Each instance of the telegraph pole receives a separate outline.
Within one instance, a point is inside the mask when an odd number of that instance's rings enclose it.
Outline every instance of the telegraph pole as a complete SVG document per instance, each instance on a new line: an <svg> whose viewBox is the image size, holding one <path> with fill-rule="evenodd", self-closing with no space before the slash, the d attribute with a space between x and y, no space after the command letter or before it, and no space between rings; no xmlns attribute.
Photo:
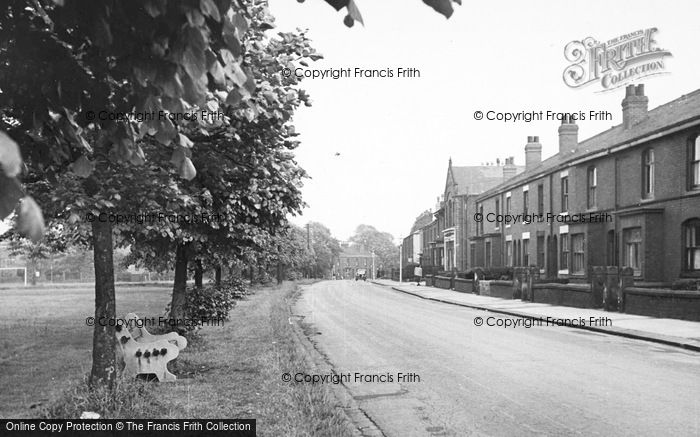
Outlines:
<svg viewBox="0 0 700 437"><path fill-rule="evenodd" d="M402 282L402 244L399 244L399 282Z"/></svg>
<svg viewBox="0 0 700 437"><path fill-rule="evenodd" d="M376 280L375 260L375 253L373 249L371 253L372 255L372 276L373 280Z"/></svg>

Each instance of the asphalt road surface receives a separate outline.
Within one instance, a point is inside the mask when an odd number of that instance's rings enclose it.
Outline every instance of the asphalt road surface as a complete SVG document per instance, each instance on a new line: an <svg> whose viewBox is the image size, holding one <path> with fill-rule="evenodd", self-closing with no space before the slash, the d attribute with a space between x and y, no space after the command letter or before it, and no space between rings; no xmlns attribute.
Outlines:
<svg viewBox="0 0 700 437"><path fill-rule="evenodd" d="M561 326L506 328L486 325L510 317L422 299L361 281L325 281L306 288L293 310L312 326L312 338L339 374L350 374L348 389L361 408L387 436L460 435L527 436L531 435L670 436L700 436L700 353ZM355 373L374 381L355 381ZM473 321L480 316L485 325L477 327ZM398 372L408 375L398 381Z"/></svg>

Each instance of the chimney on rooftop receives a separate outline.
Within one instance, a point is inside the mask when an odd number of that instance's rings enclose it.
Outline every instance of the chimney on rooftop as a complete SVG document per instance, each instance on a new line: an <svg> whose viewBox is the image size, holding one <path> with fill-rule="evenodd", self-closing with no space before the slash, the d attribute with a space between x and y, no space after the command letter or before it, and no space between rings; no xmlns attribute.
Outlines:
<svg viewBox="0 0 700 437"><path fill-rule="evenodd" d="M526 169L529 169L537 165L541 162L542 156L542 146L539 142L539 136L528 136L527 143L525 147L525 153Z"/></svg>
<svg viewBox="0 0 700 437"><path fill-rule="evenodd" d="M503 177L504 181L505 181L515 176L517 172L517 168L514 164L514 156L513 158L512 156L505 159L505 164L503 167Z"/></svg>
<svg viewBox="0 0 700 437"><path fill-rule="evenodd" d="M579 128L574 119L572 119L567 115L562 118L562 122L558 130L559 136L559 154L570 153L575 150L578 144L578 132Z"/></svg>
<svg viewBox="0 0 700 437"><path fill-rule="evenodd" d="M622 100L623 118L623 125L624 129L628 129L639 122L646 118L648 110L648 97L644 95L644 87L643 83L638 85L630 85L626 87L626 97Z"/></svg>

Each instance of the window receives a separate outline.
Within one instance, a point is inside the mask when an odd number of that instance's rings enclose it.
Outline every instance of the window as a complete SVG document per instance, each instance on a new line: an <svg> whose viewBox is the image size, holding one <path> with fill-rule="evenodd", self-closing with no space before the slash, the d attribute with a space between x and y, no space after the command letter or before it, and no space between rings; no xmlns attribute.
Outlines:
<svg viewBox="0 0 700 437"><path fill-rule="evenodd" d="M479 207L479 211L481 219L478 223L477 225L478 229L478 234L483 234L484 230L483 226L484 220L484 210L483 205L480 205Z"/></svg>
<svg viewBox="0 0 700 437"><path fill-rule="evenodd" d="M491 258L492 260L491 253L491 243L492 242L488 241L485 244L485 267L491 267Z"/></svg>
<svg viewBox="0 0 700 437"><path fill-rule="evenodd" d="M561 178L561 211L563 212L567 212L568 210L568 193L569 191L568 176Z"/></svg>
<svg viewBox="0 0 700 437"><path fill-rule="evenodd" d="M568 234L560 234L560 270L568 270L569 266L569 238Z"/></svg>
<svg viewBox="0 0 700 437"><path fill-rule="evenodd" d="M510 267L514 266L513 265L513 242L511 241L506 241L506 265Z"/></svg>
<svg viewBox="0 0 700 437"><path fill-rule="evenodd" d="M506 209L505 214L510 214L511 212L511 197L509 196L507 197L506 198Z"/></svg>
<svg viewBox="0 0 700 437"><path fill-rule="evenodd" d="M571 236L572 250L572 273L585 273L585 262L584 239L584 234L577 234Z"/></svg>
<svg viewBox="0 0 700 437"><path fill-rule="evenodd" d="M589 209L596 207L596 199L597 177L597 171L596 167L589 167L587 172L588 190L588 202L587 204Z"/></svg>
<svg viewBox="0 0 700 437"><path fill-rule="evenodd" d="M642 198L649 198L653 197L654 191L654 149L646 149L642 155L643 174L642 175Z"/></svg>
<svg viewBox="0 0 700 437"><path fill-rule="evenodd" d="M477 266L476 253L476 244L471 242L470 247L470 255L469 266L471 267L475 267Z"/></svg>
<svg viewBox="0 0 700 437"><path fill-rule="evenodd" d="M623 230L624 257L623 262L623 266L633 268L635 275L639 275L641 272L641 245L642 239L641 228L637 227Z"/></svg>
<svg viewBox="0 0 700 437"><path fill-rule="evenodd" d="M528 214L529 206L529 191L524 191L523 194L523 214L526 215Z"/></svg>
<svg viewBox="0 0 700 437"><path fill-rule="evenodd" d="M529 267L529 239L526 239L522 240L522 252L523 250L522 259L522 265L527 267L528 265Z"/></svg>
<svg viewBox="0 0 700 437"><path fill-rule="evenodd" d="M539 236L537 236L537 266L541 268L545 268L545 239L543 235Z"/></svg>
<svg viewBox="0 0 700 437"><path fill-rule="evenodd" d="M700 188L700 135L692 139L689 145L689 189L695 189Z"/></svg>
<svg viewBox="0 0 700 437"><path fill-rule="evenodd" d="M691 219L684 223L683 227L684 241L684 271L700 271L700 219Z"/></svg>
<svg viewBox="0 0 700 437"><path fill-rule="evenodd" d="M501 199L497 198L495 200L495 212L496 216L500 215L500 200ZM494 228L499 229L499 224L497 220Z"/></svg>
<svg viewBox="0 0 700 437"><path fill-rule="evenodd" d="M539 215L543 215L544 211L544 189L543 184L539 184L538 187L538 213Z"/></svg>

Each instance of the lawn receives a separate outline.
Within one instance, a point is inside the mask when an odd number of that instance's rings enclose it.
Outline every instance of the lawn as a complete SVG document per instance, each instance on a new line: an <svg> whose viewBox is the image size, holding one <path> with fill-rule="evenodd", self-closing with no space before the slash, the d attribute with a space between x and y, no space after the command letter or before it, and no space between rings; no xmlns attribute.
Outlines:
<svg viewBox="0 0 700 437"><path fill-rule="evenodd" d="M0 289L0 417L30 417L38 415L42 406L71 384L75 378L79 378L90 370L93 327L86 326L85 319L94 315L94 287L87 285L69 288L28 288ZM169 300L170 290L166 287L127 286L117 288L117 315L123 315L132 310L140 313L161 314Z"/></svg>
<svg viewBox="0 0 700 437"><path fill-rule="evenodd" d="M230 320L222 327L204 327L170 369L179 377L175 383L135 382L125 381L116 401L105 402L103 394L90 395L84 387L84 375L90 371L92 328L85 325L85 318L92 315L93 290L78 288L58 290L39 289L1 290L0 299L0 417L76 417L84 410L98 411L105 417L137 418L256 418L258 425L258 435L352 435L352 427L327 386L284 383L280 376L291 369L312 372L302 348L297 344L289 320L288 304L298 285L286 283L279 287L258 288L255 293L242 301L232 310ZM143 316L159 315L169 301L170 289L163 287L117 287L117 316L133 311Z"/></svg>

